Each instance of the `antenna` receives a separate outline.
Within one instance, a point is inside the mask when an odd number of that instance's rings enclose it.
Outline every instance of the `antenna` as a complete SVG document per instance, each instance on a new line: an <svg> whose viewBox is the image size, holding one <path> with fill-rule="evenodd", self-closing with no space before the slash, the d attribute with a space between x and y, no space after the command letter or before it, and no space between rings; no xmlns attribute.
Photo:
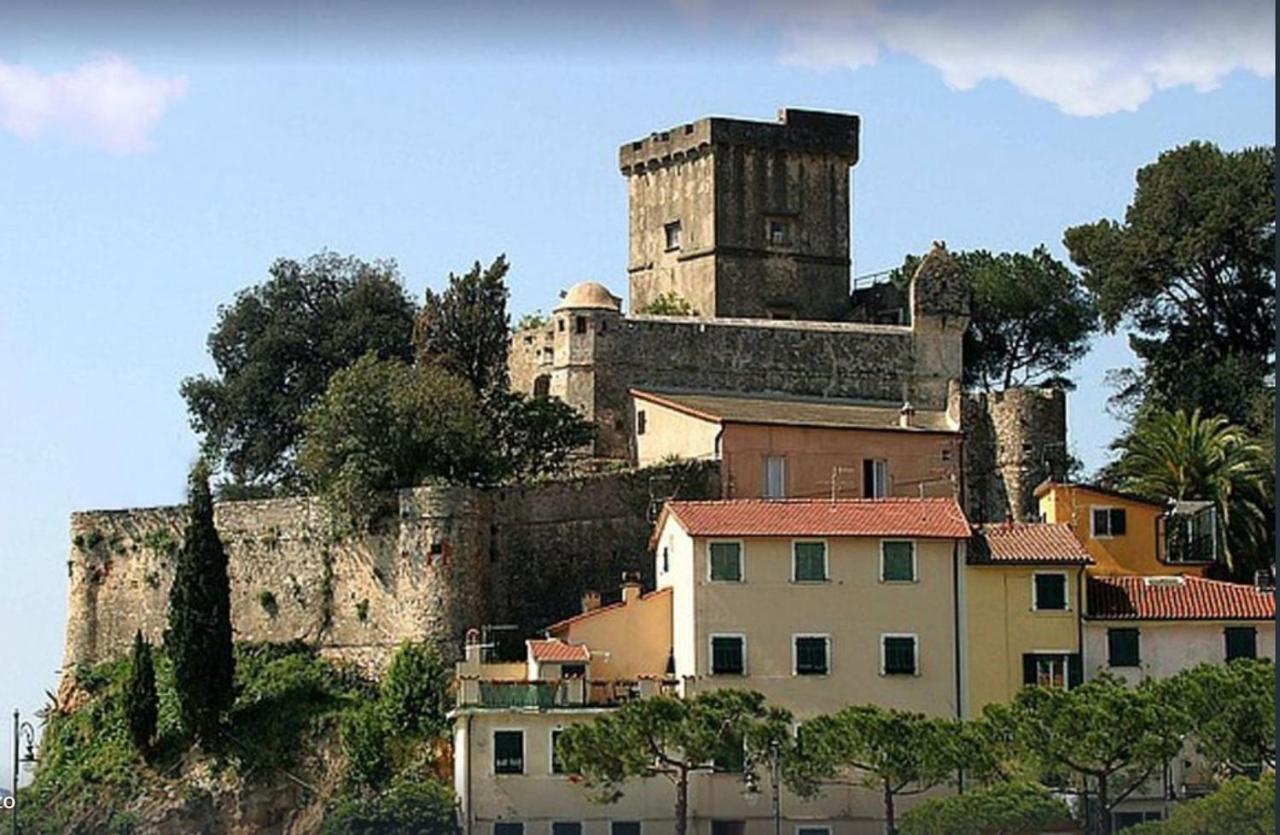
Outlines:
<svg viewBox="0 0 1280 835"><path fill-rule="evenodd" d="M830 500L833 505L838 497L839 477L841 472L857 473L856 467L833 466L831 471L830 484Z"/></svg>

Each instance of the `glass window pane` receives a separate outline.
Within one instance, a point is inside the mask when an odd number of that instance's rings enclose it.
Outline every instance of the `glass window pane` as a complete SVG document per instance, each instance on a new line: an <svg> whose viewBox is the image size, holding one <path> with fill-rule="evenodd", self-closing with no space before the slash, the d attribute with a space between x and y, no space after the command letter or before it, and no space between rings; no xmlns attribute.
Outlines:
<svg viewBox="0 0 1280 835"><path fill-rule="evenodd" d="M742 571L741 548L739 543L710 543L711 579L719 581L742 581Z"/></svg>
<svg viewBox="0 0 1280 835"><path fill-rule="evenodd" d="M883 579L887 581L900 582L910 582L915 580L914 559L914 544L910 542L884 542L882 556L883 563L882 568Z"/></svg>
<svg viewBox="0 0 1280 835"><path fill-rule="evenodd" d="M815 542L801 542L793 544L794 562L794 576L797 581L823 581L827 579L826 566L826 548L825 543Z"/></svg>
<svg viewBox="0 0 1280 835"><path fill-rule="evenodd" d="M523 734L519 731L495 731L494 736L494 769L497 774L520 774L524 772L523 757Z"/></svg>

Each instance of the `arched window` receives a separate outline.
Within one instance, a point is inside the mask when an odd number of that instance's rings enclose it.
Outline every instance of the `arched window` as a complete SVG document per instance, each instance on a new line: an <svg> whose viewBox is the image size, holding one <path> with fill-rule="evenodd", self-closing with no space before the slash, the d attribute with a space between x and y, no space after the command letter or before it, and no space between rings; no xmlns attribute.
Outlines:
<svg viewBox="0 0 1280 835"><path fill-rule="evenodd" d="M534 379L533 393L535 397L548 397L550 392L550 375L539 375Z"/></svg>

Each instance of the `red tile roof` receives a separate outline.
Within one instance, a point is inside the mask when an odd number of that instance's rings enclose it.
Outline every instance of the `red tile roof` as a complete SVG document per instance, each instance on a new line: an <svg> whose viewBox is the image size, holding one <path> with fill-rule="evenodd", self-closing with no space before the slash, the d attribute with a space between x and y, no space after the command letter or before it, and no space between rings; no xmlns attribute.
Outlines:
<svg viewBox="0 0 1280 835"><path fill-rule="evenodd" d="M546 632L555 632L571 625L604 613L622 608L626 605L624 601L618 601L605 605L603 605L589 611L560 620L546 627ZM656 596L673 592L671 586L644 593L638 599L644 601Z"/></svg>
<svg viewBox="0 0 1280 835"><path fill-rule="evenodd" d="M744 499L709 501L673 501L666 504L657 526L660 530L669 514L692 536L905 536L925 538L967 538L970 533L969 523L955 500L948 498L885 498L881 499L802 499L780 500Z"/></svg>
<svg viewBox="0 0 1280 835"><path fill-rule="evenodd" d="M1055 564L1088 565L1094 562L1069 525L1045 523L988 524L976 529L969 545L967 561L971 564L1015 565L1024 564Z"/></svg>
<svg viewBox="0 0 1280 835"><path fill-rule="evenodd" d="M1269 620L1275 617L1275 599L1273 590L1260 591L1255 586L1217 581L1193 576L1171 577L1110 576L1090 578L1088 586L1088 617L1096 619L1145 620Z"/></svg>
<svg viewBox="0 0 1280 835"><path fill-rule="evenodd" d="M555 639L541 640L536 639L526 641L533 659L539 662L554 662L584 663L590 660L590 653L588 647L583 644L571 644Z"/></svg>

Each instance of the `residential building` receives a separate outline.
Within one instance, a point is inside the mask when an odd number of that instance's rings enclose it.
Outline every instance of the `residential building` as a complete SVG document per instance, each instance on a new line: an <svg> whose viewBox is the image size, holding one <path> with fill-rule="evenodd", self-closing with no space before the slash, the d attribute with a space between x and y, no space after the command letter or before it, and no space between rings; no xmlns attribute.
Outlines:
<svg viewBox="0 0 1280 835"><path fill-rule="evenodd" d="M961 593L966 629L962 670L967 715L977 716L985 705L1011 700L1024 685L1071 687L1083 680L1080 614L1085 600L1085 571L1094 561L1068 525L1044 523L1009 523L977 527L971 540L962 577Z"/></svg>
<svg viewBox="0 0 1280 835"><path fill-rule="evenodd" d="M1146 678L1162 679L1203 663L1226 663L1238 658L1275 658L1275 587L1228 583L1187 575L1160 576L1101 576L1088 579L1088 604L1084 624L1084 653L1086 672L1090 678L1106 672L1135 684ZM1189 749L1170 763L1164 774L1138 790L1115 811L1113 825L1118 829L1136 822L1167 817L1173 801L1207 791L1211 781Z"/></svg>
<svg viewBox="0 0 1280 835"><path fill-rule="evenodd" d="M721 461L722 495L726 498L796 498L961 497L962 489L958 388L954 393L954 410L918 410L907 404L892 407L881 403L775 396L631 389L637 456L641 466L673 457L690 459L711 458Z"/></svg>
<svg viewBox="0 0 1280 835"><path fill-rule="evenodd" d="M1216 534L1217 528L1214 505L1208 502L1182 502L1166 505L1129 494L1093 485L1050 482L1042 483L1035 491L1043 521L1070 525L1095 562L1089 573L1097 575L1139 574L1144 575L1185 574L1203 576L1220 557Z"/></svg>

